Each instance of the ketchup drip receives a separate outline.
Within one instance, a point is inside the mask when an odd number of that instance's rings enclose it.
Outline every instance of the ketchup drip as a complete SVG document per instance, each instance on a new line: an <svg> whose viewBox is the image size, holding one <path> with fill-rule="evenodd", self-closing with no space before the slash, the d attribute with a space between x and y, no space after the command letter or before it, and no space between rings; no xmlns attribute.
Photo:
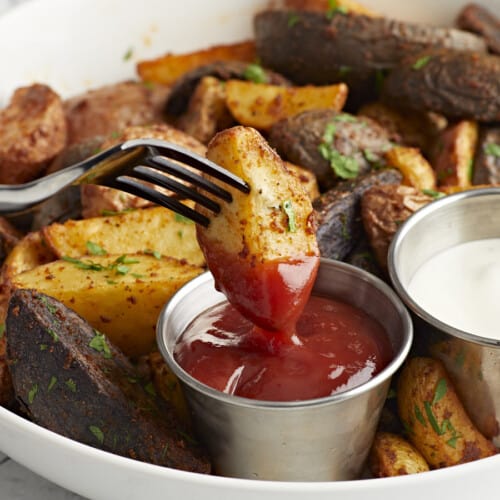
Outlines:
<svg viewBox="0 0 500 500"><path fill-rule="evenodd" d="M175 356L179 364L192 376L207 385L225 393L255 399L277 401L303 400L322 397L350 389L369 380L387 365L393 354L387 335L379 323L362 311L348 304L331 299L311 296L296 326L296 333L292 335L276 332L270 332L256 327L228 303L223 303L208 310L195 319L183 334L176 347Z"/></svg>

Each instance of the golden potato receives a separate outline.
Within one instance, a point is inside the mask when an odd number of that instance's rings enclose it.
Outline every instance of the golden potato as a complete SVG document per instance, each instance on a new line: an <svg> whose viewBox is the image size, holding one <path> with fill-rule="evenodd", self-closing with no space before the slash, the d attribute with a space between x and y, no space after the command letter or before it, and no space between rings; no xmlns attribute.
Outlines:
<svg viewBox="0 0 500 500"><path fill-rule="evenodd" d="M316 177L312 171L286 161L284 163L286 167L290 172L293 175L298 179L311 201L312 201L319 197L320 193Z"/></svg>
<svg viewBox="0 0 500 500"><path fill-rule="evenodd" d="M42 229L43 237L51 251L59 258L66 257L76 258L87 255L104 254L121 254L146 253L182 259L188 263L197 266L204 265L204 258L197 242L194 223L163 207L155 207L147 209L139 209L113 216L92 218L80 220L70 220L62 224L54 223Z"/></svg>
<svg viewBox="0 0 500 500"><path fill-rule="evenodd" d="M280 120L300 113L304 111L318 109L332 109L339 112L343 107L347 98L348 90L347 86L342 83L326 86L318 86L288 87L237 80L228 80L226 84L226 104L236 121L243 125L263 130L267 130Z"/></svg>
<svg viewBox="0 0 500 500"><path fill-rule="evenodd" d="M496 454L496 447L482 435L470 420L457 395L450 379L441 362L431 358L415 357L406 363L401 373L397 391L399 415L407 430L409 439L432 468L440 468L472 461Z"/></svg>
<svg viewBox="0 0 500 500"><path fill-rule="evenodd" d="M403 174L403 183L421 190L435 190L436 186L436 176L432 167L429 163L422 155L418 149L409 147L397 146L389 150L385 155L388 166L398 169Z"/></svg>
<svg viewBox="0 0 500 500"><path fill-rule="evenodd" d="M154 345L156 322L161 309L168 300L182 285L202 272L203 268L183 263L175 259L154 257L149 255L136 254L134 255L95 255L90 258L59 260L35 268L15 276L12 281L12 287L35 289L59 300L82 316L95 328L103 332L127 355L135 357L149 352Z"/></svg>
<svg viewBox="0 0 500 500"><path fill-rule="evenodd" d="M472 181L473 167L475 152L478 139L478 126L477 122L466 120L462 120L446 129L441 135L436 147L436 153L433 162L434 168L436 172L438 186L457 186L465 188L471 186Z"/></svg>
<svg viewBox="0 0 500 500"><path fill-rule="evenodd" d="M253 41L245 41L232 44L214 46L210 48L184 54L167 54L159 58L139 62L137 66L137 72L142 80L148 82L167 84L172 84L181 76L194 68L214 62L232 60L253 62L256 58L255 46Z"/></svg>
<svg viewBox="0 0 500 500"><path fill-rule="evenodd" d="M424 472L429 470L429 466L421 454L406 440L402 437L396 434L385 432L378 432L375 437L370 453L369 462L371 473L376 477L390 477Z"/></svg>
<svg viewBox="0 0 500 500"><path fill-rule="evenodd" d="M209 145L207 157L246 181L250 187L250 194L244 194L231 187L233 203L223 203L219 215L207 214L212 219L208 228L197 226L198 241L205 255L208 266L214 275L219 287L238 308L260 325L273 329L279 329L277 325L287 323L298 310L292 306L302 303L303 298L300 291L312 287L318 263L319 252L315 234L312 204L297 178L289 173L280 158L256 130L242 127L234 127L217 134ZM293 267L296 279L302 274L299 287L283 287L286 277L276 275L280 263ZM262 301L256 308L252 297L262 297ZM202 212L204 207L197 207Z"/></svg>

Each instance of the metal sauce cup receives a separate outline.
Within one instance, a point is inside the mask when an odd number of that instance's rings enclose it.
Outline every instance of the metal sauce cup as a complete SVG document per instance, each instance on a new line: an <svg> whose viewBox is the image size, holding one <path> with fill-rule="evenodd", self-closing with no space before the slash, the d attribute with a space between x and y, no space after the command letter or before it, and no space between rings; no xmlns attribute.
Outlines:
<svg viewBox="0 0 500 500"><path fill-rule="evenodd" d="M455 328L436 319L419 306L408 293L407 287L418 268L433 255L458 244L475 240L500 237L500 188L486 188L455 194L434 202L416 212L401 226L390 247L388 263L391 278L398 294L415 315L415 351L419 354L427 354L439 359L443 362L469 415L481 432L500 446L500 433L498 421L500 417L500 341L475 335Z"/></svg>
<svg viewBox="0 0 500 500"><path fill-rule="evenodd" d="M316 294L340 299L362 309L379 321L385 329L391 341L394 357L388 366L368 382L345 392L318 399L294 402L275 402L255 400L224 394L199 382L188 374L178 365L173 356L176 341L193 319L210 307L226 300L224 296L215 290L212 276L209 272L199 276L179 290L163 310L158 322L157 339L160 350L168 365L180 380L193 415L193 421L199 437L210 453L216 472L224 476L271 480L306 481L348 480L359 476L370 447L387 393L391 376L404 361L412 342L412 324L408 313L395 293L384 283L375 277L359 269L343 263L322 259L314 290Z"/></svg>

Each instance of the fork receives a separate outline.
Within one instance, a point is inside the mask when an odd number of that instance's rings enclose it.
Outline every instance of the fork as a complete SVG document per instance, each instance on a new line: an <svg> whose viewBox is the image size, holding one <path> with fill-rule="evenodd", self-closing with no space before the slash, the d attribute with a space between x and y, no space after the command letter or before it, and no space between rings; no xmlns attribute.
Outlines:
<svg viewBox="0 0 500 500"><path fill-rule="evenodd" d="M0 185L0 215L11 215L29 212L67 186L86 184L97 184L127 192L168 208L200 225L208 227L210 220L207 216L181 203L175 195L164 194L141 182L145 181L167 189L181 198L188 198L203 206L216 214L222 209L220 203L199 192L204 191L211 194L217 199L230 203L232 199L231 193L222 187L186 167L198 170L244 193L249 193L250 189L247 183L237 176L205 158L175 144L153 139L135 139L118 144L83 161L31 182L18 185ZM189 183L188 185L178 182L175 178Z"/></svg>

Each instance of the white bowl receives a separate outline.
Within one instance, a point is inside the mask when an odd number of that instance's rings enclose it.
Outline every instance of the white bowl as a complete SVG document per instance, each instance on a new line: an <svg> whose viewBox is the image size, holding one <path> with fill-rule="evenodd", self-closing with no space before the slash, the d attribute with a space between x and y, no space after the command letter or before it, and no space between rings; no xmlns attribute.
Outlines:
<svg viewBox="0 0 500 500"><path fill-rule="evenodd" d="M136 60L160 55L168 51L183 51L251 37L251 13L267 5L268 0L184 0L180 2L172 0L33 0L0 18L0 105L5 104L16 87L36 81L46 82L65 97L91 87L134 77ZM148 499L174 500L201 498L205 500L233 499L256 500L333 499L354 500L358 499L383 500L402 498L406 500L443 497L464 500L470 498L492 498L496 488L500 457L493 457L469 464L418 475L384 479L320 483L297 483L244 480L194 474L151 465L103 452L57 435L0 408L0 449L25 466L56 483L89 498L107 500ZM464 2L456 0L405 2L398 0L360 0L367 5L398 18L425 21L435 24L449 24ZM484 4L499 12L500 0L482 0ZM124 55L130 48L134 56L125 62Z"/></svg>

